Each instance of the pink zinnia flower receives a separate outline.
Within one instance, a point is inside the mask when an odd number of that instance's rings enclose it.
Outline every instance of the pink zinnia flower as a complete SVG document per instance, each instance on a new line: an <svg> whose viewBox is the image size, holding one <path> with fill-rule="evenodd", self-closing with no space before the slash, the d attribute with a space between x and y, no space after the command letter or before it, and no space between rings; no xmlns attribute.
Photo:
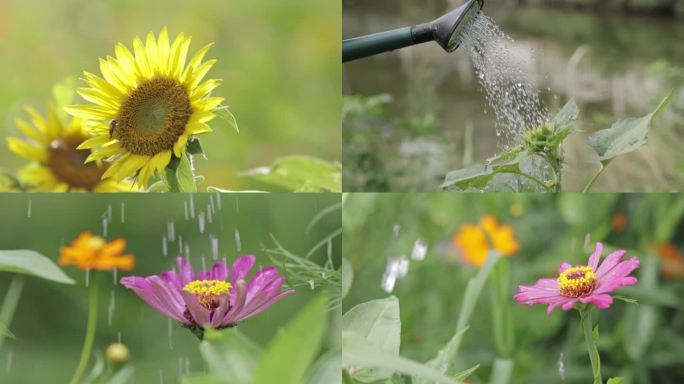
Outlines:
<svg viewBox="0 0 684 384"><path fill-rule="evenodd" d="M178 271L173 270L146 277L132 276L121 278L121 284L131 289L141 298L160 313L193 330L209 327L217 329L235 326L239 322L255 315L266 309L285 296L295 292L291 289L280 290L285 280L274 266L261 267L249 280L247 276L255 261L255 255L237 257L231 269L223 262L215 262L210 270L194 273L191 265L181 257L177 258ZM229 274L233 278L228 282Z"/></svg>
<svg viewBox="0 0 684 384"><path fill-rule="evenodd" d="M609 254L599 267L598 263L603 249L603 244L597 241L594 253L589 257L588 265L579 265L573 266L566 262L562 263L558 270L559 275L557 279L548 278L540 279L532 286L519 286L519 293L514 296L516 300L524 304L548 304L547 314L551 314L555 307L560 305L564 311L571 310L577 301L584 304L592 303L597 307L603 309L608 308L613 302L613 297L607 294L623 286L628 286L636 284L638 278L628 275L640 265L638 258L634 256L628 260L622 261L622 257L626 254L626 250L617 250Z"/></svg>

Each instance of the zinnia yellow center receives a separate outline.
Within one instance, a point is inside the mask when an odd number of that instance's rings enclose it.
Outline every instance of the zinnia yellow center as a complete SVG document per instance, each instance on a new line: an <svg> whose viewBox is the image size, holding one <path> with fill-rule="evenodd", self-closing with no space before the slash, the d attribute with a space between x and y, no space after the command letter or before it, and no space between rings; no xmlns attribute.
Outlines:
<svg viewBox="0 0 684 384"><path fill-rule="evenodd" d="M183 289L184 291L189 292L197 296L199 303L206 308L211 309L216 309L219 305L219 295L228 295L232 287L231 283L218 280L196 280L187 284Z"/></svg>
<svg viewBox="0 0 684 384"><path fill-rule="evenodd" d="M134 154L152 156L167 150L171 150L178 139L184 132L192 111L188 93L185 87L173 79L164 77L156 77L139 84L129 95L122 104L117 117L112 124L112 136L120 141L122 147Z"/></svg>
<svg viewBox="0 0 684 384"><path fill-rule="evenodd" d="M590 294L597 286L598 282L597 277L593 269L588 266L575 266L567 269L560 274L557 280L558 285L561 295L568 297L581 297Z"/></svg>
<svg viewBox="0 0 684 384"><path fill-rule="evenodd" d="M75 136L56 138L50 144L48 160L48 164L53 174L61 181L72 187L90 190L97 186L101 181L101 177L106 169L105 165L99 166L95 163L83 164L91 151L85 150L77 150L78 145L85 140L85 137Z"/></svg>

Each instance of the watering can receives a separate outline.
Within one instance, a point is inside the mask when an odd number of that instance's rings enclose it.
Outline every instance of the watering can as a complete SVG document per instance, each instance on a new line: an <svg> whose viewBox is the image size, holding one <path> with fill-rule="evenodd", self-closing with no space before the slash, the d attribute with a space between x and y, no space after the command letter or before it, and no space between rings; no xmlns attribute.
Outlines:
<svg viewBox="0 0 684 384"><path fill-rule="evenodd" d="M343 62L354 60L406 47L431 41L436 41L446 52L453 52L461 43L461 34L464 29L484 5L484 0L468 0L464 4L450 12L430 22L344 40L343 45Z"/></svg>

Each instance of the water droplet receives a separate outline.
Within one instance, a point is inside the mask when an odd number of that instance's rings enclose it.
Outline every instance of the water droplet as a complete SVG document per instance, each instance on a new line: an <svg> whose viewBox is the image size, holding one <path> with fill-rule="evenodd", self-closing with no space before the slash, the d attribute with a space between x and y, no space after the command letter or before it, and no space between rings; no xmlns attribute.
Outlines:
<svg viewBox="0 0 684 384"><path fill-rule="evenodd" d="M312 291L313 290L315 289L315 284L314 280L309 280L308 283Z"/></svg>
<svg viewBox="0 0 684 384"><path fill-rule="evenodd" d="M241 239L239 230L236 228L234 232L234 236L236 245L236 249L239 253L241 250Z"/></svg>
<svg viewBox="0 0 684 384"><path fill-rule="evenodd" d="M424 239L420 238L419 238L414 242L414 246L412 251L411 258L413 260L420 261L424 260L425 256L426 256L428 248L428 244L427 243Z"/></svg>

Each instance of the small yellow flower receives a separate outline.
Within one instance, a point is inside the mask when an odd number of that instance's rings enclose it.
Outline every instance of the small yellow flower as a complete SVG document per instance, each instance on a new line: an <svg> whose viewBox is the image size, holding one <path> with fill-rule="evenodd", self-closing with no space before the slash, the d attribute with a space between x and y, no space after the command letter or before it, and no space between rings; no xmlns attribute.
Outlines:
<svg viewBox="0 0 684 384"><path fill-rule="evenodd" d="M118 270L130 270L134 267L135 259L132 254L121 254L126 246L125 240L120 238L108 243L103 237L95 236L90 232L87 231L82 233L68 246L62 246L58 262L61 265L73 265L83 270L91 270L110 271L116 268Z"/></svg>
<svg viewBox="0 0 684 384"><path fill-rule="evenodd" d="M80 150L76 148L88 137L82 128L82 119L65 119L61 118L55 106L50 102L47 111L47 117L42 116L37 110L30 106L25 107L26 111L30 117L30 122L20 118L15 118L15 124L25 136L24 138L8 137L7 142L10 150L31 162L18 172L18 179L33 192L52 192L85 191L104 192L131 191L131 185L118 182L112 179L101 177L107 170L107 165L94 163L90 164L84 164L85 159L90 155L90 150Z"/></svg>
<svg viewBox="0 0 684 384"><path fill-rule="evenodd" d="M77 89L78 94L92 104L76 105L65 107L68 113L87 120L87 128L93 136L79 147L93 150L87 161L106 160L112 163L103 176L121 180L135 175L139 184L145 187L149 184L149 179L163 170L170 163L172 156L179 158L186 153L186 144L191 136L212 131L207 123L215 117L214 113L223 100L219 97L210 97L211 92L221 84L217 79L202 80L217 60L202 61L212 44L204 46L186 64L191 38L181 33L170 43L167 29L163 27L157 39L153 33L148 34L144 43L138 36L133 39L133 52L120 42L115 48L115 56L100 60L101 77L84 71L85 81L89 87Z"/></svg>
<svg viewBox="0 0 684 384"><path fill-rule="evenodd" d="M463 224L460 228L458 233L452 238L452 242L456 248L460 251L462 260L479 268L484 265L491 246L498 252L506 256L511 256L519 250L519 244L516 238L513 228L509 225L500 225L495 217L490 215L485 215L480 220L478 225L468 224Z"/></svg>

